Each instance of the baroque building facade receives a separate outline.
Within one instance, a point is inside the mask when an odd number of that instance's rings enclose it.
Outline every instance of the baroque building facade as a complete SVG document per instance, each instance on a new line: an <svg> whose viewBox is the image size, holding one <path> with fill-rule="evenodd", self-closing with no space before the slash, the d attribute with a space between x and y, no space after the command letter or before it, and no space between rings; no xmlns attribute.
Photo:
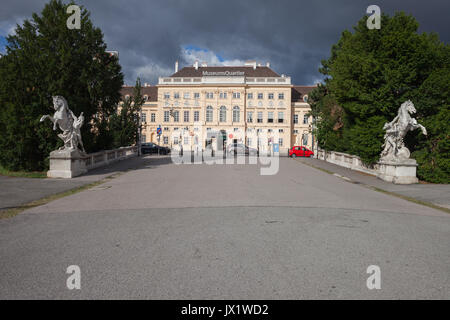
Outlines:
<svg viewBox="0 0 450 320"><path fill-rule="evenodd" d="M241 143L255 149L270 150L275 144L281 153L285 153L291 146L303 146L312 147L313 139L311 132L312 119L309 115L310 107L307 102L308 94L315 86L296 86L291 83L291 78L277 73L271 69L269 63L263 66L253 61L249 61L243 66L209 66L196 62L193 66L185 67L179 70L176 62L174 74L168 77L160 77L157 86L144 85L142 91L145 101L141 115L142 130L141 142L152 142L172 148L182 148L186 150L204 149L209 146L216 151L232 143ZM124 86L122 90L123 100L132 95L133 87ZM157 134L157 127L161 127L161 135Z"/></svg>

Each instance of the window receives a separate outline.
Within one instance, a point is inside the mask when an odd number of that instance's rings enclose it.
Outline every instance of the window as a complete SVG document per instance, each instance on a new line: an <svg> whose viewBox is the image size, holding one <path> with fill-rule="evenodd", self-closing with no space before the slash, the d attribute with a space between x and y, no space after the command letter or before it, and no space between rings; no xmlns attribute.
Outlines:
<svg viewBox="0 0 450 320"><path fill-rule="evenodd" d="M283 129L279 129L279 133L283 133L285 131Z"/></svg>
<svg viewBox="0 0 450 320"><path fill-rule="evenodd" d="M253 93L248 93L247 96L248 99L253 99Z"/></svg>
<svg viewBox="0 0 450 320"><path fill-rule="evenodd" d="M174 104L177 108L179 105L179 104L178 100L177 101L176 100Z"/></svg>
<svg viewBox="0 0 450 320"><path fill-rule="evenodd" d="M185 100L184 103L185 106L189 106L189 101L187 100Z"/></svg>
<svg viewBox="0 0 450 320"><path fill-rule="evenodd" d="M151 113L151 122L156 122L156 114L155 113Z"/></svg>
<svg viewBox="0 0 450 320"><path fill-rule="evenodd" d="M294 135L295 134L298 134L300 132L297 130L293 130Z"/></svg>
<svg viewBox="0 0 450 320"><path fill-rule="evenodd" d="M226 99L227 97L227 92L220 92L219 97L221 99Z"/></svg>
<svg viewBox="0 0 450 320"><path fill-rule="evenodd" d="M173 112L174 122L179 122L179 111L175 111Z"/></svg>
<svg viewBox="0 0 450 320"><path fill-rule="evenodd" d="M184 111L184 120L183 118L184 122L189 122L189 111Z"/></svg>
<svg viewBox="0 0 450 320"><path fill-rule="evenodd" d="M146 112L142 112L141 115L141 120L144 124L146 121Z"/></svg>
<svg viewBox="0 0 450 320"><path fill-rule="evenodd" d="M273 101L270 101L269 103L269 107L274 107L274 105Z"/></svg>
<svg viewBox="0 0 450 320"><path fill-rule="evenodd" d="M197 121L195 122L199 121L199 111L194 111L194 121Z"/></svg>
<svg viewBox="0 0 450 320"><path fill-rule="evenodd" d="M184 95L184 99L189 99L190 95L189 92L185 92Z"/></svg>
<svg viewBox="0 0 450 320"><path fill-rule="evenodd" d="M234 106L233 109L233 122L239 122L240 120L240 108L238 106Z"/></svg>
<svg viewBox="0 0 450 320"><path fill-rule="evenodd" d="M163 136L163 142L164 144L168 144L168 137L167 136Z"/></svg>
<svg viewBox="0 0 450 320"><path fill-rule="evenodd" d="M184 137L184 145L188 145L189 143L189 137Z"/></svg>
<svg viewBox="0 0 450 320"><path fill-rule="evenodd" d="M165 101L164 105L166 106L164 107L169 107L169 102L167 101Z"/></svg>
<svg viewBox="0 0 450 320"><path fill-rule="evenodd" d="M279 101L280 100L284 100L284 93L279 93L278 96Z"/></svg>
<svg viewBox="0 0 450 320"><path fill-rule="evenodd" d="M166 93L168 92L164 93L164 99L170 99L170 93Z"/></svg>
<svg viewBox="0 0 450 320"><path fill-rule="evenodd" d="M304 115L303 124L308 124L309 116L308 115Z"/></svg>
<svg viewBox="0 0 450 320"><path fill-rule="evenodd" d="M273 120L274 116L274 113L272 112L268 112L268 117L267 122L269 123L273 123L274 119Z"/></svg>
<svg viewBox="0 0 450 320"><path fill-rule="evenodd" d="M207 106L206 111L206 122L212 122L213 120L213 110L212 106Z"/></svg>
<svg viewBox="0 0 450 320"><path fill-rule="evenodd" d="M253 112L247 112L247 122L252 123L253 121Z"/></svg>
<svg viewBox="0 0 450 320"><path fill-rule="evenodd" d="M248 107L253 107L253 103L250 99L250 101L248 101Z"/></svg>
<svg viewBox="0 0 450 320"><path fill-rule="evenodd" d="M179 99L180 97L180 96L179 92L175 92L174 95L174 99Z"/></svg>
<svg viewBox="0 0 450 320"><path fill-rule="evenodd" d="M257 117L257 121L258 123L262 123L263 121L263 112L258 112Z"/></svg>
<svg viewBox="0 0 450 320"><path fill-rule="evenodd" d="M278 123L283 123L284 121L284 112L278 112Z"/></svg>
<svg viewBox="0 0 450 320"><path fill-rule="evenodd" d="M206 98L209 99L213 99L213 95L214 97L213 92L207 92L206 94Z"/></svg>
<svg viewBox="0 0 450 320"><path fill-rule="evenodd" d="M251 138L247 138L247 146L252 146L252 139Z"/></svg>
<svg viewBox="0 0 450 320"><path fill-rule="evenodd" d="M263 99L263 93L258 93L258 99Z"/></svg>
<svg viewBox="0 0 450 320"><path fill-rule="evenodd" d="M283 138L279 138L279 146L283 146Z"/></svg>
<svg viewBox="0 0 450 320"><path fill-rule="evenodd" d="M194 99L199 99L200 97L200 93L196 92L195 94L194 92Z"/></svg>
<svg viewBox="0 0 450 320"><path fill-rule="evenodd" d="M141 135L141 142L144 143L146 142L146 135Z"/></svg>
<svg viewBox="0 0 450 320"><path fill-rule="evenodd" d="M294 124L298 124L298 114L294 114L293 121Z"/></svg>
<svg viewBox="0 0 450 320"><path fill-rule="evenodd" d="M305 95L304 94L303 99L304 102L308 102L308 97L309 96Z"/></svg>
<svg viewBox="0 0 450 320"><path fill-rule="evenodd" d="M173 137L173 144L176 145L178 144L178 137Z"/></svg>
<svg viewBox="0 0 450 320"><path fill-rule="evenodd" d="M164 127L164 131L169 131L169 127Z"/></svg>
<svg viewBox="0 0 450 320"><path fill-rule="evenodd" d="M219 121L222 122L226 122L226 108L225 106L221 106L220 109Z"/></svg>
<svg viewBox="0 0 450 320"><path fill-rule="evenodd" d="M233 99L240 99L240 92L233 92Z"/></svg>
<svg viewBox="0 0 450 320"><path fill-rule="evenodd" d="M268 95L268 99L272 99L270 100L274 99L274 94L273 93L269 93Z"/></svg>
<svg viewBox="0 0 450 320"><path fill-rule="evenodd" d="M272 133L274 131L272 129L268 129L267 131L268 133Z"/></svg>
<svg viewBox="0 0 450 320"><path fill-rule="evenodd" d="M263 105L261 101L258 102L258 107L262 107Z"/></svg>
<svg viewBox="0 0 450 320"><path fill-rule="evenodd" d="M164 111L164 122L169 122L170 112L168 111Z"/></svg>

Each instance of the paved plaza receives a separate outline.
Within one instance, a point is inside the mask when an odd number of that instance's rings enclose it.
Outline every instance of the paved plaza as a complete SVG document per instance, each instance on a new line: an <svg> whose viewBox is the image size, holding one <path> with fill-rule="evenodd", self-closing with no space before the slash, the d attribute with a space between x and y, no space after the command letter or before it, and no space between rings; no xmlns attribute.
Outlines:
<svg viewBox="0 0 450 320"><path fill-rule="evenodd" d="M110 299L122 298L169 299L349 299L448 298L450 293L450 217L448 213L382 193L322 171L298 160L281 157L279 172L274 175L260 175L260 165L241 165L173 164L170 157L146 156L115 178L92 188L25 211L12 218L0 219L0 299L61 298L76 299L87 298ZM81 290L68 290L66 268L75 264L81 269ZM381 273L381 289L368 290L366 269L371 265L379 265Z"/></svg>

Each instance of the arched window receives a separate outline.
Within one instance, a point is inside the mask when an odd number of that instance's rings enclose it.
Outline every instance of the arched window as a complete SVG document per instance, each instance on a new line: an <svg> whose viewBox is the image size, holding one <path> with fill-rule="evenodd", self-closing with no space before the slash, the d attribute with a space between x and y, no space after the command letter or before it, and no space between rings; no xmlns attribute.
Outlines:
<svg viewBox="0 0 450 320"><path fill-rule="evenodd" d="M222 122L226 122L226 108L225 106L221 106L220 109L219 121Z"/></svg>
<svg viewBox="0 0 450 320"><path fill-rule="evenodd" d="M239 122L240 120L240 108L238 106L234 106L233 109L233 122Z"/></svg>
<svg viewBox="0 0 450 320"><path fill-rule="evenodd" d="M206 122L212 122L213 120L213 110L212 106L207 106L206 111Z"/></svg>

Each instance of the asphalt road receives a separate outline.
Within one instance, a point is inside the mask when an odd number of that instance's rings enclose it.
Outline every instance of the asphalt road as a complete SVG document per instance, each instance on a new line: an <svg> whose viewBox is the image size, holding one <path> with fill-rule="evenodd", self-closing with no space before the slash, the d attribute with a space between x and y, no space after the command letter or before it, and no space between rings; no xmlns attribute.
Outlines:
<svg viewBox="0 0 450 320"><path fill-rule="evenodd" d="M155 299L312 299L316 298L373 299L450 299L450 216L442 212L353 184L288 158L281 158L279 174L261 177L259 165L174 165L168 158L149 158L141 166L99 186L26 211L10 219L0 219L0 299L120 298ZM69 290L66 286L68 265L78 265L81 271L81 290ZM381 289L368 290L366 269L371 265L378 265L381 271Z"/></svg>

